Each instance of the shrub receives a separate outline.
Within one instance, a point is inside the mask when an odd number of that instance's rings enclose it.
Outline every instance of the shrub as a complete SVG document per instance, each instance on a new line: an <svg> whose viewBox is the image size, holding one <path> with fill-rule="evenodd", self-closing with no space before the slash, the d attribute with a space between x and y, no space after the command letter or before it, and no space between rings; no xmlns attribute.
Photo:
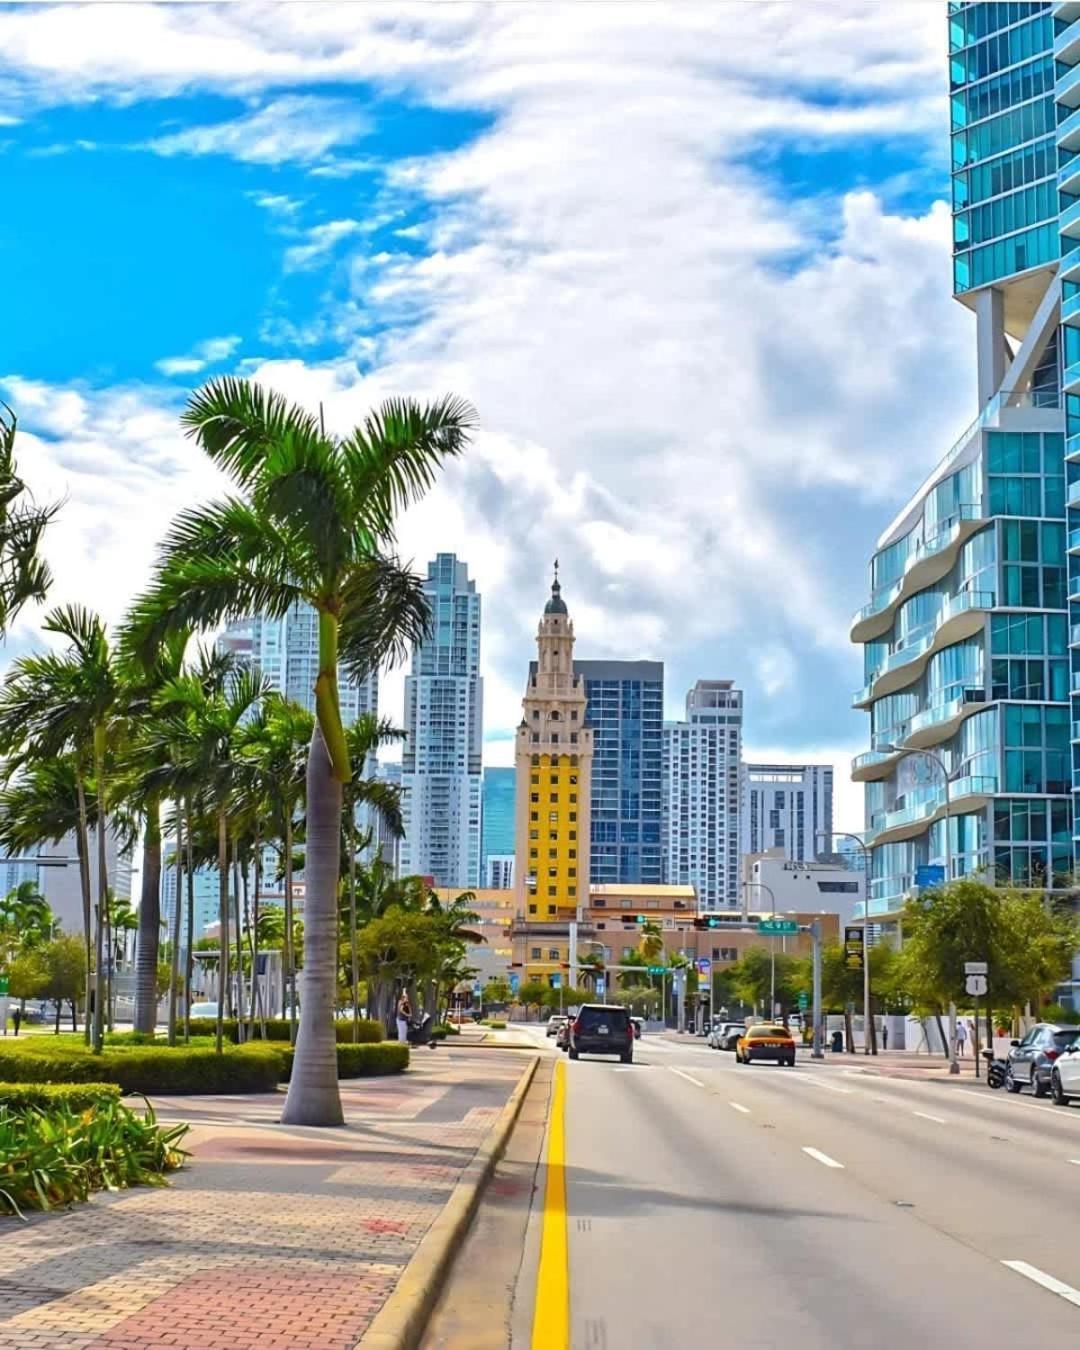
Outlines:
<svg viewBox="0 0 1080 1350"><path fill-rule="evenodd" d="M96 1056L83 1049L65 1048L49 1053L46 1049L21 1052L0 1048L0 1081L41 1083L56 1082L81 1083L104 1081L115 1083L125 1092L160 1093L189 1093L274 1091L281 1063L280 1052L269 1046L232 1047L220 1055L211 1047L132 1046L113 1047Z"/></svg>
<svg viewBox="0 0 1080 1350"><path fill-rule="evenodd" d="M182 1165L186 1153L179 1145L189 1127L183 1124L160 1128L150 1106L142 1114L105 1094L87 1107L79 1108L57 1095L44 1110L28 1105L24 1111L0 1105L0 1208L21 1216L24 1208L43 1209L87 1199L94 1190L122 1188L141 1183L164 1184L164 1174Z"/></svg>
<svg viewBox="0 0 1080 1350"><path fill-rule="evenodd" d="M359 1043L377 1043L384 1039L385 1031L381 1023L370 1019L361 1019L359 1023ZM290 1024L288 1019L266 1019L266 1041L289 1042ZM216 1036L216 1022L212 1019L199 1018L190 1020L190 1036ZM336 1019L335 1024L336 1039L340 1043L352 1043L353 1025L351 1019ZM238 1042L238 1027L235 1019L225 1019L223 1026L224 1037L233 1043ZM256 1022L254 1040L261 1040L260 1023Z"/></svg>
<svg viewBox="0 0 1080 1350"><path fill-rule="evenodd" d="M506 1021L502 1019L484 1019L481 1024L492 1029L506 1029L507 1025Z"/></svg>
<svg viewBox="0 0 1080 1350"><path fill-rule="evenodd" d="M74 1112L80 1112L99 1105L106 1101L119 1100L120 1090L118 1084L103 1082L83 1083L0 1083L0 1107L13 1112L31 1109L47 1111L57 1106L65 1106Z"/></svg>
<svg viewBox="0 0 1080 1350"><path fill-rule="evenodd" d="M409 1047L405 1043L385 1041L377 1044L339 1044L337 1048L338 1060L338 1074L341 1079L393 1074L403 1072L409 1063ZM289 1081L294 1053L291 1046L280 1052L283 1059L282 1081Z"/></svg>

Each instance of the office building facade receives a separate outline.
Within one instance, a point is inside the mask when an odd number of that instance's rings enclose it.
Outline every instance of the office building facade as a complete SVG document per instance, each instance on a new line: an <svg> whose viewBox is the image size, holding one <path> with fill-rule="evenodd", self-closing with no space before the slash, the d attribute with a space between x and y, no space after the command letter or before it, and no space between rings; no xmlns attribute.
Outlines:
<svg viewBox="0 0 1080 1350"><path fill-rule="evenodd" d="M506 870L501 864L508 858L512 863L514 847L515 814L514 810L516 769L512 767L488 767L483 770L481 828L481 884L486 887L499 887L505 883L500 880L491 880L492 876L506 877Z"/></svg>
<svg viewBox="0 0 1080 1350"><path fill-rule="evenodd" d="M665 883L693 885L701 908L734 906L739 900L740 812L740 771L742 747L743 695L730 680L699 680L686 696L686 720L664 723L662 749L662 862Z"/></svg>
<svg viewBox="0 0 1080 1350"><path fill-rule="evenodd" d="M1080 670L1080 649L1070 649L1070 620L1080 623L1080 567L1070 548L1071 494L1080 502L1080 338L1072 312L1080 281L1080 181L1073 160L1080 143L1080 32L1075 4L949 4L953 187L954 295L974 312L977 416L881 536L870 563L870 601L853 619L851 635L864 652L864 683L852 703L870 716L870 747L853 762L853 778L866 783L866 840L871 852L870 914L888 926L919 879L975 874L1004 883L1043 887L1063 886L1072 868L1071 686Z"/></svg>
<svg viewBox="0 0 1080 1350"><path fill-rule="evenodd" d="M591 812L591 882L598 884L633 883L660 885L663 872L661 840L664 670L662 662L582 660L575 662L575 671L582 677L587 703L586 721L594 736Z"/></svg>
<svg viewBox="0 0 1080 1350"><path fill-rule="evenodd" d="M793 861L812 861L818 854L831 851L833 824L833 769L831 765L746 764L743 769L742 788L742 851L750 855L781 848L785 857Z"/></svg>
<svg viewBox="0 0 1080 1350"><path fill-rule="evenodd" d="M431 634L414 649L410 674L405 679L405 727L407 735L402 758L403 813L405 829L399 860L403 874L432 875L437 885L477 888L480 875L481 771L483 727L483 684L480 675L481 599L463 561L452 554L439 554L429 565L425 589L431 608Z"/></svg>

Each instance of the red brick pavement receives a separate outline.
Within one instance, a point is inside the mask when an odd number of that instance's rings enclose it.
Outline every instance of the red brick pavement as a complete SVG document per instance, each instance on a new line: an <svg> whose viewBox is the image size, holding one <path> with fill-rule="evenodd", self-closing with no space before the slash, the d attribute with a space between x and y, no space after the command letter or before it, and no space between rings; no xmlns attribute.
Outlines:
<svg viewBox="0 0 1080 1350"><path fill-rule="evenodd" d="M347 1121L344 1130L324 1131L276 1126L280 1097L165 1100L155 1103L164 1119L184 1118L187 1107L198 1122L189 1139L194 1159L169 1187L102 1196L69 1212L36 1217L27 1225L0 1219L0 1350L77 1350L110 1346L133 1350L276 1350L351 1350L378 1312L526 1067L519 1055L454 1048L417 1057L404 1077L341 1086Z"/></svg>

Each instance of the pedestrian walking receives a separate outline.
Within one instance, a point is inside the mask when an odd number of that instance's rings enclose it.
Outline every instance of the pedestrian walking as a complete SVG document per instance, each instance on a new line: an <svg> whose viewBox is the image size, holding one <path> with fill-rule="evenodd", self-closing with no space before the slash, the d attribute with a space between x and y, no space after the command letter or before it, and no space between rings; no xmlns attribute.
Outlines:
<svg viewBox="0 0 1080 1350"><path fill-rule="evenodd" d="M883 1020L882 1027L882 1044L883 1050L887 1050L888 1046L888 1029L887 1025Z"/></svg>
<svg viewBox="0 0 1080 1350"><path fill-rule="evenodd" d="M396 1023L398 1040L404 1043L407 1039L409 1021L411 1017L411 1006L406 992L402 991L396 1005Z"/></svg>
<svg viewBox="0 0 1080 1350"><path fill-rule="evenodd" d="M958 1057L965 1057L966 1052L967 1026L963 1020L958 1020L956 1028L956 1044Z"/></svg>
<svg viewBox="0 0 1080 1350"><path fill-rule="evenodd" d="M16 1006L12 1014L12 1018L14 1029L14 1033L16 1037L18 1036L21 1022L23 1016L21 1007Z"/></svg>

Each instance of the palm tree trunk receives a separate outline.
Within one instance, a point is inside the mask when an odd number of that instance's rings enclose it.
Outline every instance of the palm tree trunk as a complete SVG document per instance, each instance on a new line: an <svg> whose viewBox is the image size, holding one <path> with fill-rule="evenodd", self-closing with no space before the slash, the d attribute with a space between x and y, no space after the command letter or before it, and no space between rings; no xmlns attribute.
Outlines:
<svg viewBox="0 0 1080 1350"><path fill-rule="evenodd" d="M218 812L219 923L218 988L216 1031L216 1051L220 1054L223 1049L223 1023L228 987L229 948L228 941L229 916L228 911L228 846L226 813L221 807Z"/></svg>
<svg viewBox="0 0 1080 1350"><path fill-rule="evenodd" d="M183 884L183 843L179 808L177 804L176 817L176 897L170 958L170 973L168 1011L168 1045L176 1045L177 1005Z"/></svg>
<svg viewBox="0 0 1080 1350"><path fill-rule="evenodd" d="M108 886L106 855L105 756L105 728L99 725L94 731L94 751L97 800L97 821L98 891L96 925L95 958L96 966L93 1039L92 1044L94 1052L99 1054L103 1047L105 982L103 966L105 925L107 920Z"/></svg>
<svg viewBox="0 0 1080 1350"><path fill-rule="evenodd" d="M305 963L304 994L292 1072L281 1122L294 1125L338 1126L344 1123L338 1083L336 1041L333 1016L337 961L337 915L342 809L342 783L335 775L321 729L317 723L309 749L307 772L307 827L305 851Z"/></svg>
<svg viewBox="0 0 1080 1350"><path fill-rule="evenodd" d="M350 819L348 832L350 841L349 860L350 924L350 941L352 1000L353 1043L359 1043L359 1023L358 990L359 983L357 937L356 857L356 846L354 822Z"/></svg>
<svg viewBox="0 0 1080 1350"><path fill-rule="evenodd" d="M78 813L79 819L76 834L76 846L78 855L83 907L85 952L86 959L84 999L85 1004L84 1025L84 1039L89 1045L91 1037L91 997L93 970L92 943L92 905L89 860L89 839L86 800L81 765L76 763Z"/></svg>
<svg viewBox="0 0 1080 1350"><path fill-rule="evenodd" d="M159 804L155 798L147 803L142 856L142 876L139 907L136 953L134 1028L138 1032L152 1035L156 1027L158 999L157 992L157 971L160 937L161 838ZM177 904L181 901L178 893Z"/></svg>
<svg viewBox="0 0 1080 1350"><path fill-rule="evenodd" d="M245 1007L243 961L243 927L241 917L241 872L239 842L234 838L233 853L234 900L234 909L236 924L236 951L237 959L236 982L236 1003L235 1012L237 1023L237 1041L242 1042L244 1035Z"/></svg>
<svg viewBox="0 0 1080 1350"><path fill-rule="evenodd" d="M285 881L285 973L288 991L288 1014L290 1025L290 1044L295 1044L297 1037L297 1016L296 957L294 937L293 876L293 831L291 807L286 812L284 873Z"/></svg>
<svg viewBox="0 0 1080 1350"><path fill-rule="evenodd" d="M258 829L255 830L253 868L254 873L253 902L250 932L250 940L252 964L252 987L251 1036L254 1040L256 1017L260 1020L262 1040L266 1038L265 1019L265 1010L259 976L259 955L258 934L259 912L259 892L261 880L261 844Z"/></svg>
<svg viewBox="0 0 1080 1350"><path fill-rule="evenodd" d="M190 807L185 804L184 822L185 826L186 848L187 911L186 922L184 1025L184 1043L188 1043L190 1039L190 1017L194 964L193 944L194 914L194 873L191 814ZM179 802L177 806L179 832Z"/></svg>

